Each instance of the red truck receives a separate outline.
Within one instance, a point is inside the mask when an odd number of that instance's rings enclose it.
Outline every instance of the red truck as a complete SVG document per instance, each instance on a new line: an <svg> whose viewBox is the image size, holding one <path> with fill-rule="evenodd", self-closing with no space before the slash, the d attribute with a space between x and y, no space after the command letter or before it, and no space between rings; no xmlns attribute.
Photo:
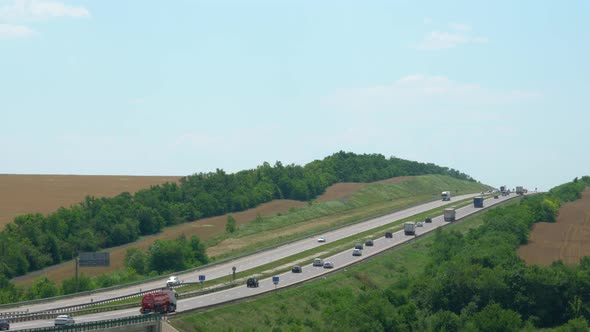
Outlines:
<svg viewBox="0 0 590 332"><path fill-rule="evenodd" d="M162 313L168 313L176 311L177 295L175 291L170 289L166 289L161 291L145 294L142 299L140 313L145 314L153 312Z"/></svg>

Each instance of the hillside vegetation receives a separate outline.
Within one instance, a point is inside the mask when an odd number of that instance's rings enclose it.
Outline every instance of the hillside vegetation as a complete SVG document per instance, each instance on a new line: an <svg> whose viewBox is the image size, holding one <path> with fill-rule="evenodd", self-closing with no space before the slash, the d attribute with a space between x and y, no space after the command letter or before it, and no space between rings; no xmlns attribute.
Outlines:
<svg viewBox="0 0 590 332"><path fill-rule="evenodd" d="M250 213L251 222L243 223L232 233L224 231L223 227L228 216L211 218L202 221L218 228L217 236L204 241L208 244L207 253L217 259L241 255L291 240L309 236L337 227L357 222L370 217L420 204L435 199L439 199L441 191L452 188L457 194L484 191L490 187L471 181L460 180L442 175L424 175L390 179L356 186L356 192L349 190L341 193L336 201L319 202L320 200L280 213L263 216ZM163 230L160 234L132 243L138 246L122 246L111 249L111 267L83 269L79 279L79 291L85 291L140 280L158 275L183 270L200 264L194 260L202 253L201 242L192 235L201 236L200 229L191 224L184 224ZM14 281L15 284L5 284L4 292L0 292L0 303L12 302L71 293L75 291L74 264L69 263L30 273ZM332 186L326 191L333 191ZM149 239L150 245L145 244Z"/></svg>
<svg viewBox="0 0 590 332"><path fill-rule="evenodd" d="M321 280L252 301L230 305L204 312L176 316L171 322L183 331L281 331L286 330L309 331L506 331L533 330L567 324L558 331L587 331L590 317L590 258L585 257L578 266L568 266L558 262L548 267L528 266L516 256L516 249L526 241L531 225L540 221L554 221L561 204L581 197L581 193L590 185L590 176L579 180L554 188L550 192L521 198L519 202L492 209L479 216L437 231L425 239L391 252ZM459 229L473 222L479 226L466 232Z"/></svg>
<svg viewBox="0 0 590 332"><path fill-rule="evenodd" d="M243 210L277 198L287 198L301 200L309 200L322 193L329 185L339 182L367 182L404 175L443 174L462 179L473 180L468 176L453 169L394 158L389 158L376 154L357 154L340 152L323 159L314 161L304 166L292 165L284 166L278 161L273 167L266 163L254 169L228 174L221 170L211 173L201 173L181 178L180 184L168 183L139 191L134 195L124 193L112 198L96 198L88 196L83 202L70 208L62 208L46 216L41 214L28 214L19 216L0 233L0 277L14 277L71 259L73 254L79 251L93 251L136 241L139 236L158 233L164 227L198 219ZM200 263L207 263L206 255L198 255L205 260Z"/></svg>

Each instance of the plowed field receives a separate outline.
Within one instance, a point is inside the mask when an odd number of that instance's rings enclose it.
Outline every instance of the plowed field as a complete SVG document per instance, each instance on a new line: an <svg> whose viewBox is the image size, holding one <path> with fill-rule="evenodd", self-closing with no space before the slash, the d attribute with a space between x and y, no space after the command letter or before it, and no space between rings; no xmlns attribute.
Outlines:
<svg viewBox="0 0 590 332"><path fill-rule="evenodd" d="M529 264L550 265L553 261L561 260L568 264L577 264L582 256L590 256L590 188L583 193L582 199L565 204L560 208L556 223L551 223L541 222L534 225L529 238L529 243L518 250L518 255Z"/></svg>

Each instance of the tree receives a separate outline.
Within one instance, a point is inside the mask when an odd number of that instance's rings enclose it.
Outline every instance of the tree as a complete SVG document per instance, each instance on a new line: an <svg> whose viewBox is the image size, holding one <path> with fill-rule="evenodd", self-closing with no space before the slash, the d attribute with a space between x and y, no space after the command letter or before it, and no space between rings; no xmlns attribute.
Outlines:
<svg viewBox="0 0 590 332"><path fill-rule="evenodd" d="M473 315L473 320L479 331L490 332L519 331L523 324L520 314L513 311L504 309L498 304L494 303L486 306L480 312Z"/></svg>
<svg viewBox="0 0 590 332"><path fill-rule="evenodd" d="M125 258L125 267L135 270L138 274L143 274L147 273L146 269L147 265L147 257L146 253L135 247L132 247L127 250Z"/></svg>
<svg viewBox="0 0 590 332"><path fill-rule="evenodd" d="M227 233L234 233L236 230L236 221L232 214L228 215L226 224L225 229Z"/></svg>
<svg viewBox="0 0 590 332"><path fill-rule="evenodd" d="M58 295L59 291L55 283L51 281L46 277L40 277L34 281L32 287L28 290L27 295L27 299L33 299L46 298L53 297Z"/></svg>

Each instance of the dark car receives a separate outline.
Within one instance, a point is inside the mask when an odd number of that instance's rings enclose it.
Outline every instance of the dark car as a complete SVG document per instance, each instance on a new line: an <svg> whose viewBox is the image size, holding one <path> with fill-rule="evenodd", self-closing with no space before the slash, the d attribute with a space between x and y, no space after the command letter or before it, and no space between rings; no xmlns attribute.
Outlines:
<svg viewBox="0 0 590 332"><path fill-rule="evenodd" d="M356 249L360 249L362 250L363 249L363 245L362 243L358 243L356 244L355 244L354 248Z"/></svg>
<svg viewBox="0 0 590 332"><path fill-rule="evenodd" d="M431 223L432 221L433 220L429 217L425 218L424 222L427 223Z"/></svg>
<svg viewBox="0 0 590 332"><path fill-rule="evenodd" d="M250 288L254 288L259 287L259 281L255 278L249 278L247 281L247 287Z"/></svg>
<svg viewBox="0 0 590 332"><path fill-rule="evenodd" d="M368 240L365 242L365 246L374 246L374 244L373 240Z"/></svg>
<svg viewBox="0 0 590 332"><path fill-rule="evenodd" d="M0 330L9 330L10 327L9 322L8 320L4 319L0 319Z"/></svg>
<svg viewBox="0 0 590 332"><path fill-rule="evenodd" d="M494 199L498 199L499 198L498 195L494 195Z"/></svg>
<svg viewBox="0 0 590 332"><path fill-rule="evenodd" d="M392 238L393 236L392 232L386 232L385 234L385 238Z"/></svg>
<svg viewBox="0 0 590 332"><path fill-rule="evenodd" d="M293 266L292 268L292 272L295 273L301 273L302 271L302 270L301 266L295 265L297 266Z"/></svg>

